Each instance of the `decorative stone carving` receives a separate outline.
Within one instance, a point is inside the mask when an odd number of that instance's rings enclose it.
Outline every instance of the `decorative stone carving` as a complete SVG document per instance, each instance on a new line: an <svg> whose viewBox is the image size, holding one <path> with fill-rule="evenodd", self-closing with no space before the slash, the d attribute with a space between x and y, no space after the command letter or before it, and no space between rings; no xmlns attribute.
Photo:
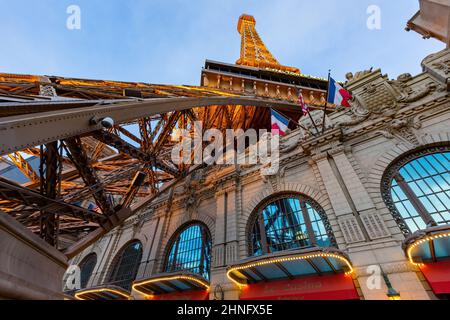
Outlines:
<svg viewBox="0 0 450 320"><path fill-rule="evenodd" d="M410 81L414 78L408 73L401 74L396 80L389 81L386 76L382 75L380 70L373 71L371 69L366 71L360 72L354 76L350 73L347 74L347 88L352 91L353 97L349 102L351 107L348 112L349 119L338 123L336 127L349 127L357 125L372 118L389 117L394 117L398 113L400 108L405 106L406 104L418 101L433 93L438 88L438 84L432 81L428 81L428 83L417 86L411 85ZM400 123L392 123L393 128L400 129ZM389 130L386 136L393 135ZM407 138L413 138L409 134Z"/></svg>
<svg viewBox="0 0 450 320"><path fill-rule="evenodd" d="M390 235L390 233L381 217L378 214L374 213L366 213L368 214L363 214L361 215L361 219L363 222L368 233L370 238L374 240L391 236Z"/></svg>
<svg viewBox="0 0 450 320"><path fill-rule="evenodd" d="M353 75L352 71L346 74L347 84L349 84L352 82L354 82L360 79L364 76L371 73L373 69L372 67L371 69L367 70L365 70L357 72Z"/></svg>
<svg viewBox="0 0 450 320"><path fill-rule="evenodd" d="M339 224L345 239L346 243L349 244L366 241L365 240L365 238L359 225L355 217L356 216L351 215L344 218L339 219Z"/></svg>
<svg viewBox="0 0 450 320"><path fill-rule="evenodd" d="M381 133L384 137L388 139L392 139L396 138L398 140L414 147L421 145L415 131L421 128L422 124L421 123L420 117L412 118L414 117L410 117L406 119L394 119L388 124L384 130L379 130L374 133Z"/></svg>
<svg viewBox="0 0 450 320"><path fill-rule="evenodd" d="M302 134L295 134L297 135L293 135L286 139L282 139L280 142L280 153L289 153L296 149L299 145L302 139Z"/></svg>
<svg viewBox="0 0 450 320"><path fill-rule="evenodd" d="M443 51L430 55L423 60L422 64L424 71L425 71L432 75L441 83L446 87L444 90L450 91L450 50L448 49L443 50Z"/></svg>
<svg viewBox="0 0 450 320"><path fill-rule="evenodd" d="M204 169L199 169L190 175L186 178L183 187L183 192L186 196L185 200L185 208L190 217L194 213L198 207L199 203L199 191L203 185L205 181Z"/></svg>
<svg viewBox="0 0 450 320"><path fill-rule="evenodd" d="M134 216L132 221L131 222L133 229L133 231L135 234L139 232L142 228L146 221L150 220L154 213L154 208L148 208L148 209Z"/></svg>
<svg viewBox="0 0 450 320"><path fill-rule="evenodd" d="M286 166L281 166L278 171L275 171L271 173L273 174L268 173L268 169L263 173L261 170L261 177L262 181L266 184L269 184L273 192L277 192L278 191L278 187L284 183L285 172L286 170Z"/></svg>
<svg viewBox="0 0 450 320"><path fill-rule="evenodd" d="M399 76L396 80L390 81L390 84L398 91L400 95L397 99L398 102L403 104L415 102L423 98L432 93L436 90L438 86L435 82L430 82L423 86L416 88L412 88L414 87L408 85L408 81L412 80L412 76L408 73L406 73Z"/></svg>
<svg viewBox="0 0 450 320"><path fill-rule="evenodd" d="M299 123L301 127L302 133L305 138L307 138L315 134L319 134L323 131L324 117L324 112L320 110L315 110L310 112L311 117L303 117ZM329 115L325 115L325 129L332 129L333 125L328 116Z"/></svg>
<svg viewBox="0 0 450 320"><path fill-rule="evenodd" d="M435 62L437 63L433 63L432 66L433 67L436 69L441 71L446 75L450 74L450 59L444 59L446 60Z"/></svg>

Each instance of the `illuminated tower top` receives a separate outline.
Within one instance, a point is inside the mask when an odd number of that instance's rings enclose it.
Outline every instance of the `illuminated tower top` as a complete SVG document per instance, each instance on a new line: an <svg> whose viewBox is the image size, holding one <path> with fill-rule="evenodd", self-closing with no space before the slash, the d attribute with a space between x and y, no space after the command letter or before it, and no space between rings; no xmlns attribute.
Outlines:
<svg viewBox="0 0 450 320"><path fill-rule="evenodd" d="M273 69L286 72L290 72L300 74L300 70L296 68L281 65L270 52L266 47L256 30L255 25L256 25L256 21L254 17L250 15L243 14L239 19L237 30L241 35L241 55L236 64L266 69Z"/></svg>

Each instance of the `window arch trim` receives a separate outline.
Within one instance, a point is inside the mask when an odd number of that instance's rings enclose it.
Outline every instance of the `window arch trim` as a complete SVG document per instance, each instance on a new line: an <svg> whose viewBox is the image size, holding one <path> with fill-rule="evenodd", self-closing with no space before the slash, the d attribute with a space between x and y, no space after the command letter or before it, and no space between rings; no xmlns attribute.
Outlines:
<svg viewBox="0 0 450 320"><path fill-rule="evenodd" d="M257 205L253 210L248 221L246 229L247 253L249 257L254 256L252 249L252 244L253 228L258 220L261 225L262 220L261 217L263 209L269 205L277 201L288 198L294 198L299 199L301 207L302 214L305 220L307 227L308 235L311 240L310 248L311 247L316 245L316 238L314 234L312 224L309 215L305 209L307 203L314 209L319 216L324 226L327 235L330 241L330 245L337 248L337 242L327 215L325 211L317 201L307 195L293 191L284 191L268 196ZM267 246L267 241L262 240L266 236L265 232L260 232L261 236L261 241L266 243L263 247ZM263 255L268 253L263 250ZM260 224L260 231L262 227Z"/></svg>
<svg viewBox="0 0 450 320"><path fill-rule="evenodd" d="M134 239L124 244L121 248L116 254L111 264L109 273L107 279L108 284L116 285L125 289L130 289L132 283L135 279L137 275L142 258L143 254L143 245L141 241L137 239ZM124 254L127 249L131 247L136 244L141 245L133 263L128 264L133 268L129 273L129 277L122 279L117 279L119 274L120 267L122 266L122 261L124 261Z"/></svg>
<svg viewBox="0 0 450 320"><path fill-rule="evenodd" d="M383 175L381 181L381 192L382 198L387 207L390 211L394 219L401 231L405 236L409 236L412 233L406 222L400 213L392 197L391 192L393 181L396 180L399 186L405 194L413 207L428 226L435 226L437 225L431 215L408 184L400 174L401 169L410 163L423 157L435 154L450 152L450 144L439 144L431 145L410 151L398 157L388 166Z"/></svg>
<svg viewBox="0 0 450 320"><path fill-rule="evenodd" d="M180 226L173 234L167 243L166 247L166 251L164 257L164 262L162 266L162 272L166 273L167 272L188 271L190 270L183 270L175 268L177 260L178 252L178 248L175 248L175 252L173 260L171 264L173 266L169 268L170 257L173 247L179 245L180 239L179 239L181 234L186 231L190 228L194 226L199 226L202 232L202 240L201 255L198 266L200 273L205 279L209 279L210 275L212 258L212 240L211 233L207 225L203 222L199 220L192 220ZM206 265L201 262L204 261L206 254L209 254Z"/></svg>
<svg viewBox="0 0 450 320"><path fill-rule="evenodd" d="M91 252L84 257L78 265L80 269L80 280L81 288L86 288L92 276L96 266L97 266L98 261L98 257L96 253L95 252ZM89 273L89 276L84 279L83 278L83 269L87 264L88 266L88 262L91 262L91 259L95 259L92 268Z"/></svg>

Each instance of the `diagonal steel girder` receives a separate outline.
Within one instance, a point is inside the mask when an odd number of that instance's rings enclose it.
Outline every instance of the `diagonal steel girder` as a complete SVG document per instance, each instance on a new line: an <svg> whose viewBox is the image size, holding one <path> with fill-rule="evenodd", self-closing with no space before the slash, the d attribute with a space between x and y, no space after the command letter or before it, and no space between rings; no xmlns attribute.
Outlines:
<svg viewBox="0 0 450 320"><path fill-rule="evenodd" d="M106 219L105 217L92 211L58 200L48 198L35 191L26 188L0 177L0 197L9 200L13 200L22 204L27 207L35 207L37 211L41 211L59 215L66 215L100 224L104 223Z"/></svg>
<svg viewBox="0 0 450 320"><path fill-rule="evenodd" d="M157 158L155 154L145 152L135 147L114 134L103 130L92 132L92 136L96 139L108 145L117 149L118 151L126 154L133 158L138 159L144 162L149 163L170 174L176 177L180 176L180 172L177 170L167 165Z"/></svg>
<svg viewBox="0 0 450 320"><path fill-rule="evenodd" d="M0 156L51 142L85 134L91 132L102 129L102 124L93 124L91 120L95 117L100 119L106 117L111 117L117 124L130 122L153 115L177 111L187 110L196 107L206 107L219 105L267 107L265 108L277 107L298 110L298 103L266 98L238 96L233 97L211 96L212 97L190 98L184 97L147 99L137 102L121 103L83 107L72 107L68 104L66 109L0 118L0 131L1 135L0 146Z"/></svg>
<svg viewBox="0 0 450 320"><path fill-rule="evenodd" d="M41 158L40 165L40 190L41 194L49 198L54 199L58 198L58 185L61 181L60 180L61 161L60 160L58 142L53 142L45 145L45 149L42 145L40 154ZM59 217L55 214L50 214L42 210L40 220L40 237L53 246L58 246L58 223Z"/></svg>
<svg viewBox="0 0 450 320"><path fill-rule="evenodd" d="M90 162L87 156L82 147L80 137L70 138L65 140L65 144L70 152L69 156L73 162L79 173L86 185L91 186L99 186L92 190L92 194L97 204L105 215L109 217L115 214L114 210L107 197L102 186L99 182L94 170L90 164Z"/></svg>

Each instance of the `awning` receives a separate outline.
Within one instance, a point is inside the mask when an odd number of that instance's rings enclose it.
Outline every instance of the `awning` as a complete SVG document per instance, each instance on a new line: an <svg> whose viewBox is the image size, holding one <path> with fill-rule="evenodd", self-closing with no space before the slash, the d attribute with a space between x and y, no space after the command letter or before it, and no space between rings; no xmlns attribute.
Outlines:
<svg viewBox="0 0 450 320"><path fill-rule="evenodd" d="M427 281L435 294L450 294L450 261L444 261L446 262L441 262L422 265L420 268Z"/></svg>
<svg viewBox="0 0 450 320"><path fill-rule="evenodd" d="M347 274L354 272L349 259L343 252L333 248L327 248L313 247L305 249L285 251L253 258L247 259L236 265L229 267L227 273L228 278L241 287L252 284L277 280L292 280L312 276Z"/></svg>
<svg viewBox="0 0 450 320"><path fill-rule="evenodd" d="M415 233L406 239L403 244L403 247L408 258L411 263L418 266L423 266L424 264L433 263L450 259L450 226L440 226L436 227L432 227Z"/></svg>
<svg viewBox="0 0 450 320"><path fill-rule="evenodd" d="M431 227L425 230L418 231L406 239L402 245L410 262L420 268L425 278L435 294L450 294L450 226L443 226Z"/></svg>
<svg viewBox="0 0 450 320"><path fill-rule="evenodd" d="M131 296L130 293L122 288L114 286L109 286L105 287L100 287L83 290L81 290L75 293L75 298L78 300L130 300Z"/></svg>
<svg viewBox="0 0 450 320"><path fill-rule="evenodd" d="M184 272L170 273L166 273L154 276L150 278L139 280L134 282L132 288L137 292L146 296L150 300L206 300L209 296L209 282L198 274L182 271Z"/></svg>
<svg viewBox="0 0 450 320"><path fill-rule="evenodd" d="M253 284L243 287L240 299L243 300L360 300L351 275L339 274L337 275L312 276L290 280L280 280Z"/></svg>

